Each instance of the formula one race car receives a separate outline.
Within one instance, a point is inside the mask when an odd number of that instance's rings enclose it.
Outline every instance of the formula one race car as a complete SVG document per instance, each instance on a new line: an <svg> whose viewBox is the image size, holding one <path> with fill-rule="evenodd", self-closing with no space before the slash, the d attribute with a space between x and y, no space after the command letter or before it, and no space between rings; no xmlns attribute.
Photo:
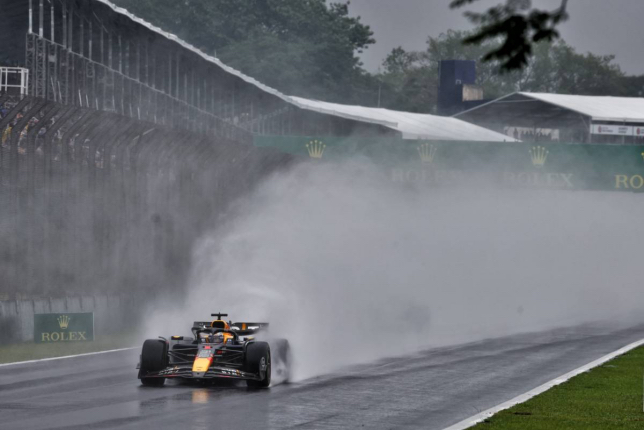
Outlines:
<svg viewBox="0 0 644 430"><path fill-rule="evenodd" d="M144 386L162 386L167 378L202 380L217 378L244 379L249 387L268 387L271 382L271 374L274 362L279 365L282 378L288 380L290 354L288 342L284 339L270 340L274 348L274 357L268 341L257 340L268 327L268 323L228 322L221 319L228 314L218 313L210 315L218 318L211 322L194 322L192 329L194 337L172 336L170 340L163 338L146 340L143 345L138 367L139 371L138 377Z"/></svg>

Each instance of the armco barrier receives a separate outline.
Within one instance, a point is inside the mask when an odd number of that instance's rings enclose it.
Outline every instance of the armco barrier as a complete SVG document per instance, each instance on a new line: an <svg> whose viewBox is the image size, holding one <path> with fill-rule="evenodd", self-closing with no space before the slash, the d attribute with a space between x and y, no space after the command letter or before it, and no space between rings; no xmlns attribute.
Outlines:
<svg viewBox="0 0 644 430"><path fill-rule="evenodd" d="M8 343L34 340L34 315L46 313L67 313L90 312L94 313L94 332L96 336L118 333L131 329L137 323L144 300L144 296L130 295L98 295L96 296L81 296L61 298L42 298L27 300L20 300L0 301L0 343Z"/></svg>

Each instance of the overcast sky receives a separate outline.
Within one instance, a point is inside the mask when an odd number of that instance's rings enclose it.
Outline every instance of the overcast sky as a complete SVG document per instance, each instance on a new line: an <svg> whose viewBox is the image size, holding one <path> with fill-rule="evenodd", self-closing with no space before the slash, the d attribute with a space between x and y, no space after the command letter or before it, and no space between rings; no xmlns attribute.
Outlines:
<svg viewBox="0 0 644 430"><path fill-rule="evenodd" d="M570 19L560 27L563 38L580 52L591 52L595 54L612 54L616 56L616 61L627 74L644 74L644 0L569 0ZM425 42L428 36L436 36L449 29L467 30L473 28L468 20L462 16L463 10L449 10L450 0L351 0L350 14L361 16L363 22L370 25L375 34L376 44L367 49L361 58L369 71L375 71L392 48L400 46L408 50L420 50L425 48ZM560 0L533 0L533 6L552 10L560 4ZM469 9L483 10L503 0L479 0L479 5Z"/></svg>

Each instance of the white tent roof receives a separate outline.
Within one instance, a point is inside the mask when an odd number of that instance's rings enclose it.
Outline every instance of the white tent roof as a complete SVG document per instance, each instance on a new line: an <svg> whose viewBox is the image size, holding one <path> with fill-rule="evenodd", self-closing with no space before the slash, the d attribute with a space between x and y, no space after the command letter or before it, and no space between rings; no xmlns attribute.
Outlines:
<svg viewBox="0 0 644 430"><path fill-rule="evenodd" d="M520 92L521 95L555 105L591 117L593 121L639 122L644 122L644 98L624 97L571 95L558 94L540 93Z"/></svg>
<svg viewBox="0 0 644 430"><path fill-rule="evenodd" d="M291 96L290 98L295 105L305 109L350 119L382 125L401 132L404 139L451 140L492 141L516 141L513 138L461 120L456 118L397 111L381 108L373 108L332 103L312 100Z"/></svg>

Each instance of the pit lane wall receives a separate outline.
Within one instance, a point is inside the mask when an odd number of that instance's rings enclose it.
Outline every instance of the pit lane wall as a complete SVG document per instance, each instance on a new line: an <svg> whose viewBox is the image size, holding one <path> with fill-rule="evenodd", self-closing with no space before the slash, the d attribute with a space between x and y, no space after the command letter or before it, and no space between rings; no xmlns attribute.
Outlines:
<svg viewBox="0 0 644 430"><path fill-rule="evenodd" d="M309 157L317 161L335 161L357 156L366 157L383 166L383 171L392 181L437 186L460 185L477 187L486 184L506 187L644 192L644 146L636 145L581 144L544 142L486 142L464 141L414 141L399 139L361 138L343 138L323 136L288 137L284 136L254 136L254 145L258 147L274 147L288 153Z"/></svg>
<svg viewBox="0 0 644 430"><path fill-rule="evenodd" d="M131 295L90 295L60 298L42 298L15 300L0 300L0 344L21 342L34 340L34 314L51 313L66 313L89 312L94 313L94 336L119 333L134 327L138 320L144 300L143 296Z"/></svg>

